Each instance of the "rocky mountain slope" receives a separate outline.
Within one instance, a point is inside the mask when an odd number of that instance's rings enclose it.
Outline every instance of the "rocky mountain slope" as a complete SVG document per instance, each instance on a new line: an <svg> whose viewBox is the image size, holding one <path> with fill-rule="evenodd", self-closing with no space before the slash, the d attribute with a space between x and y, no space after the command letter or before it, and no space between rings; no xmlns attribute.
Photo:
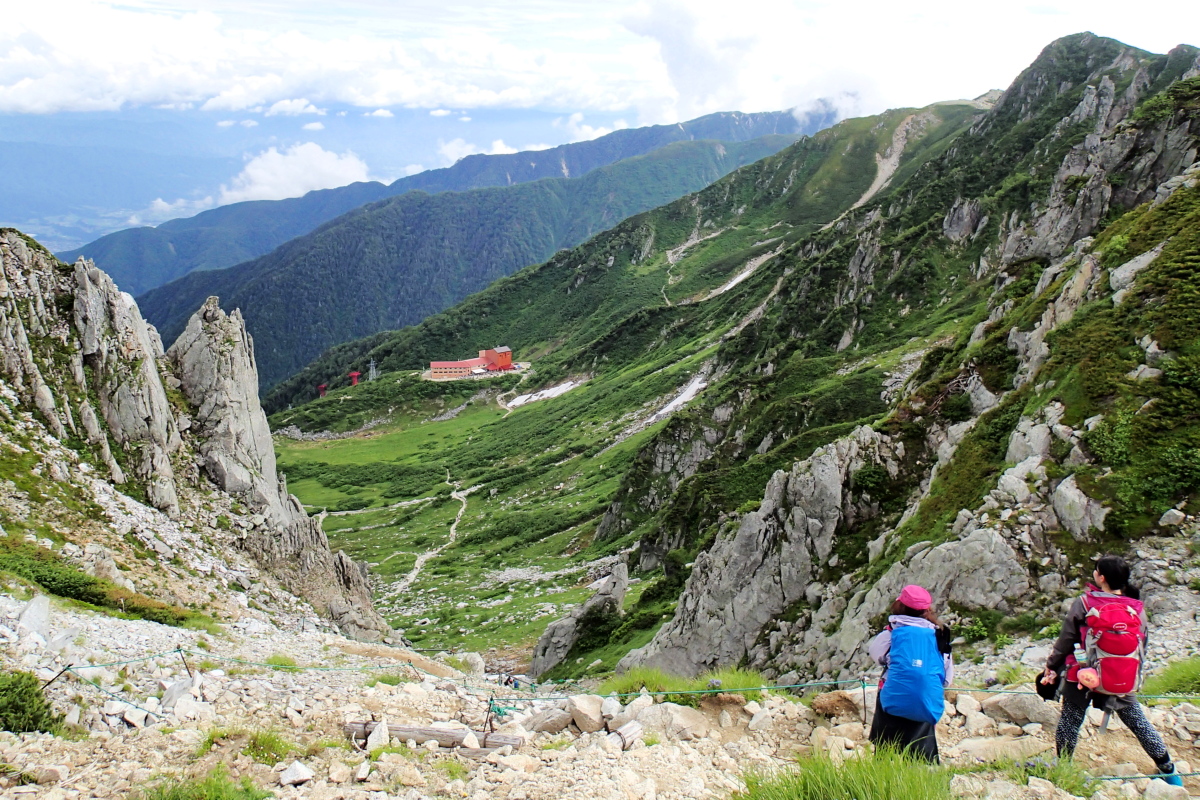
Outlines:
<svg viewBox="0 0 1200 800"><path fill-rule="evenodd" d="M234 565L251 563L279 578L293 593L305 595L319 611L351 635L378 639L391 631L372 609L366 574L343 554L333 555L318 521L309 519L278 478L266 420L257 400L253 346L238 315L228 317L212 304L197 312L177 347L165 354L156 331L142 319L136 303L89 261L65 266L36 243L11 230L0 231L0 344L3 374L3 512L5 566L33 581L43 572L20 534L92 555L93 571L109 583L74 587L61 556L47 567L70 597L125 607L126 593L140 592L130 601L147 608L186 618L185 608L229 609L221 589L250 579ZM193 569L213 577L213 581L188 586ZM116 563L138 564L137 578L125 576Z"/></svg>
<svg viewBox="0 0 1200 800"><path fill-rule="evenodd" d="M476 659L468 674L404 649L367 645L309 628L261 588L254 593L263 605L244 609L243 617L219 633L182 630L139 620L121 620L47 602L43 595L26 600L0 593L0 663L50 679L70 664L79 665L50 684L45 691L74 734L0 733L0 757L9 766L0 781L5 796L125 798L154 786L186 787L217 773L286 799L365 800L383 795L406 800L439 797L545 800L567 796L627 800L726 797L744 788L748 773L786 769L797 756L869 757L863 736L873 713L875 688L812 686L804 701L783 692L715 692L696 701L647 693L600 696L578 688L502 689ZM1014 642L978 664L963 664L938 731L945 770L935 774L949 797L1070 799L1075 795L1039 777L1015 776L1011 764L1050 752L1058 707L1028 694L1027 672L997 683L995 673L1038 650L1025 640ZM1103 733L1098 712L1086 719L1077 761L1091 773L1130 776L1097 784L1083 795L1102 800L1130 797L1176 798L1189 796L1136 777L1152 769L1133 736L1114 719ZM1200 724L1200 709L1186 703L1149 708L1149 718L1168 733L1179 771L1190 773L1200 757L1189 730ZM1187 646L1196 595L1178 586L1163 591L1191 608L1157 615L1161 650ZM1185 548L1146 543L1153 555L1194 577ZM372 736L351 742L343 726L366 722ZM642 727L625 742L611 733L631 723Z"/></svg>
<svg viewBox="0 0 1200 800"><path fill-rule="evenodd" d="M427 564L420 602L386 598L388 617L422 642L473 641L479 619L523 637L524 608L559 617L586 599L599 559L628 553L631 582L620 614L587 614L574 643L557 642L553 677L581 675L642 662L693 675L715 665L749 663L772 675L831 676L856 671L889 593L916 574L932 583L952 623L987 626L992 613L1045 620L1097 550L1126 551L1196 490L1192 322L1198 51L1187 45L1157 56L1087 33L1054 42L989 109L905 111L843 124L732 175L699 194L635 218L412 329L336 349L265 400L276 424L348 431L370 420L381 427L335 443L278 445L302 498L318 507L335 501L363 516L327 525L337 541L386 570L438 536L437 468L475 489L458 523L458 537ZM418 384L398 375L289 410L311 387L373 357L386 368L408 368L478 341L505 341L537 372L505 393L446 387L443 402L464 415L440 429ZM494 598L507 613L455 608L462 596ZM514 408L495 405L549 386L561 395ZM886 186L867 192L899 148L902 157ZM527 585L502 577L534 565L546 576ZM374 466L385 441L396 473ZM407 500L433 503L410 512L388 507Z"/></svg>
<svg viewBox="0 0 1200 800"><path fill-rule="evenodd" d="M1053 604L1064 592L1064 576L1086 574L1086 552L1116 547L1158 525L1173 525L1172 509L1195 491L1196 428L1194 388L1181 376L1197 342L1185 296L1193 282L1200 122L1200 63L1193 48L1174 51L1180 81L1154 99L1155 62L1128 48L1083 35L1051 45L922 183L842 221L843 233L815 237L791 280L805 296L805 307L764 317L752 347L760 370L783 362L803 318L821 315L828 342L845 325L837 349L853 343L868 350L856 370L896 361L896 351L867 349L894 320L896 305L938 301L937 295L896 278L906 265L929 264L943 304L956 302L955 281L988 280L985 305L954 327L943 328L939 345L911 357L882 388L886 413L771 476L757 510L720 520L711 545L697 557L673 620L622 665L653 664L688 673L739 659L774 671L821 676L850 674L862 663L866 640L890 598L906 583L920 581L951 610L996 609L1011 615ZM730 465L759 437L788 435L779 416L757 425L736 410L725 418L698 409L674 434L673 452L694 452L696 439L717 443L713 458ZM634 523L648 508L642 493L670 476L649 463L629 484L635 500L614 504L600 537ZM1020 132L1027 148L1020 168L987 188L970 157L1013 141ZM642 539L643 568L696 535L682 525L664 527ZM847 269L822 286L814 282L816 268L840 252L851 256ZM1035 188L1014 205L1006 197L1015 183ZM710 394L706 401L715 413L722 398ZM704 472L695 459L683 469Z"/></svg>
<svg viewBox="0 0 1200 800"><path fill-rule="evenodd" d="M227 268L262 256L289 240L308 233L324 223L365 204L413 191L433 193L512 185L548 178L576 177L621 160L645 154L675 142L707 139L728 142L742 142L768 135L809 134L835 121L815 116L802 126L789 111L748 114L733 112L717 113L682 123L621 130L593 140L563 145L545 150L493 155L471 155L446 168L430 170L385 184L371 181L311 192L301 197L275 201L247 201L212 209L189 218L171 220L156 227L131 228L108 235L59 256L71 264L81 255L93 260L135 297L196 270Z"/></svg>

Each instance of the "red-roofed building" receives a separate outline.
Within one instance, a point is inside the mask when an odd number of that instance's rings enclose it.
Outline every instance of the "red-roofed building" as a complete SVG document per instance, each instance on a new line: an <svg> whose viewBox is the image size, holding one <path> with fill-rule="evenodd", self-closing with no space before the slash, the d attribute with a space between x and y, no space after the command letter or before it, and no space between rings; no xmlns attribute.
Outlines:
<svg viewBox="0 0 1200 800"><path fill-rule="evenodd" d="M459 361L435 361L430 363L430 376L432 380L449 380L467 378L492 372L513 370L511 349L504 346L486 350L481 350L477 358Z"/></svg>

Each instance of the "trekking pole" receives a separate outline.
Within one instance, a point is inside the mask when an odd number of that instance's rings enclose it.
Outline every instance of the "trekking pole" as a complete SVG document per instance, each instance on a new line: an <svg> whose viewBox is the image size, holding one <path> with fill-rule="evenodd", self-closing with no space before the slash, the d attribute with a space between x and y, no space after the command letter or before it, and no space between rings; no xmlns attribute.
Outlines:
<svg viewBox="0 0 1200 800"><path fill-rule="evenodd" d="M1107 733L1107 727L1111 717L1111 713L1109 710L1105 710L1101 721L1099 725L1099 733Z"/></svg>

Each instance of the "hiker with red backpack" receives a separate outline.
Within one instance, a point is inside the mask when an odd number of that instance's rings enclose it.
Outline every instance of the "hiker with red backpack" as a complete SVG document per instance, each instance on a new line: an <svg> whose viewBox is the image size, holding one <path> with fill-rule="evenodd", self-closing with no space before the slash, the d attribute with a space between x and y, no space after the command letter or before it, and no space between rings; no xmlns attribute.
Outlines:
<svg viewBox="0 0 1200 800"><path fill-rule="evenodd" d="M887 627L871 641L868 650L870 657L884 667L869 739L875 746L892 746L916 758L933 763L940 763L935 728L944 711L944 689L953 678L949 629L939 623L932 609L932 598L927 590L917 585L907 585L892 605Z"/></svg>
<svg viewBox="0 0 1200 800"><path fill-rule="evenodd" d="M1116 713L1156 764L1160 778L1172 785L1183 786L1163 739L1146 718L1136 696L1141 683L1141 669L1146 647L1146 619L1137 587L1129 583L1130 567L1122 558L1108 554L1096 562L1092 583L1081 597L1075 600L1063 622L1060 635L1053 648L1040 681L1045 688L1061 682L1062 711L1056 733L1058 757L1072 758L1089 703L1106 712Z"/></svg>

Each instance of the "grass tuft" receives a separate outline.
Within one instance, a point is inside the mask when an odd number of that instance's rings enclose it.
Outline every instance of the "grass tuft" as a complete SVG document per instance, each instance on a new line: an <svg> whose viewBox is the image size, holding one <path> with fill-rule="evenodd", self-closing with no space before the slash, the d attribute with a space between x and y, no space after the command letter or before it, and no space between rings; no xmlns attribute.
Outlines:
<svg viewBox="0 0 1200 800"><path fill-rule="evenodd" d="M795 767L781 774L767 775L751 772L745 776L746 791L733 794L734 800L894 800L899 797L908 800L949 800L950 772L935 769L889 750L882 749L872 754L865 754L838 764L823 756L807 756L798 758Z"/></svg>
<svg viewBox="0 0 1200 800"><path fill-rule="evenodd" d="M203 778L180 782L176 779L165 778L155 786L139 791L130 796L135 800L263 800L274 795L270 792L256 787L248 777L243 777L240 782L235 782L229 778L223 766L219 766Z"/></svg>
<svg viewBox="0 0 1200 800"><path fill-rule="evenodd" d="M373 687L379 684L394 686L404 683L412 682L412 678L402 673L384 673L372 677L366 681L365 686L369 687Z"/></svg>
<svg viewBox="0 0 1200 800"><path fill-rule="evenodd" d="M1166 667L1146 680L1142 688L1142 694L1200 694L1200 656L1187 659L1170 662Z"/></svg>
<svg viewBox="0 0 1200 800"><path fill-rule="evenodd" d="M295 670L298 666L296 661L290 657L285 655L276 653L266 658L265 663L277 669L286 670Z"/></svg>
<svg viewBox="0 0 1200 800"><path fill-rule="evenodd" d="M599 693L605 695L615 693L621 695L631 695L639 693L643 688L652 693L663 693L666 701L687 705L697 705L706 695L688 693L716 690L741 694L748 700L760 701L764 693L758 688L770 684L763 676L755 671L731 667L709 672L694 678L686 678L669 674L661 670L653 668L637 667L607 680L600 686Z"/></svg>
<svg viewBox="0 0 1200 800"><path fill-rule="evenodd" d="M279 733L273 730L251 732L249 741L242 752L257 762L271 766L280 762L296 749L295 745L286 739Z"/></svg>

